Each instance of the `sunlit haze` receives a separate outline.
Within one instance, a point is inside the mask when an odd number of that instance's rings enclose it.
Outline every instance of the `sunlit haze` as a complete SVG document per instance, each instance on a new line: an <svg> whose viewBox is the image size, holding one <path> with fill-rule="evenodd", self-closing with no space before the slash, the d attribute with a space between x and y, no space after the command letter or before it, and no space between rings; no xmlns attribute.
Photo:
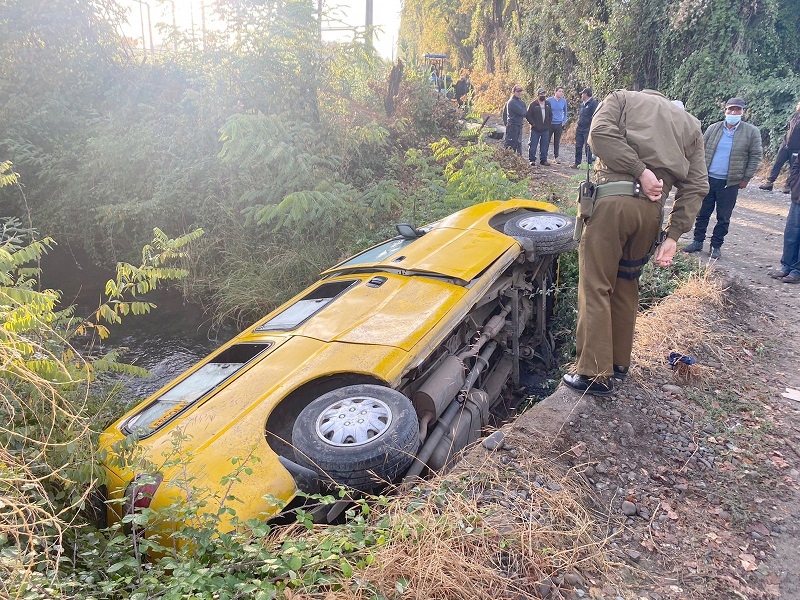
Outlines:
<svg viewBox="0 0 800 600"><path fill-rule="evenodd" d="M169 0L162 2L158 0L143 1L135 0L121 0L121 4L129 9L129 26L124 32L141 45L144 38L144 45L149 48L151 44L150 36L152 31L152 45L159 46L161 42L158 27L159 23L172 24L172 6L174 1L175 20L179 28L189 31L194 27L199 33L204 11L207 27L212 17L211 7L213 0ZM329 17L329 21L323 24L323 38L330 40L347 40L352 38L352 32L343 29L351 26L362 32L365 24L366 0L325 0L324 9ZM373 24L375 28L374 44L381 56L391 59L396 56L396 47L400 21L401 4L402 0L373 0ZM308 0L315 4L317 0Z"/></svg>

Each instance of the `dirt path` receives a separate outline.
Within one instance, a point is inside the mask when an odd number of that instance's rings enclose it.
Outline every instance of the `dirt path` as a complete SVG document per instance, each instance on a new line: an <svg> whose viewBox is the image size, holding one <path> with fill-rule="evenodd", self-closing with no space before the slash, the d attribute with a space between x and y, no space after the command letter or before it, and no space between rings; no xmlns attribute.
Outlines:
<svg viewBox="0 0 800 600"><path fill-rule="evenodd" d="M708 391L709 405L689 387L674 386L669 379L655 382L655 394L627 382L611 401L580 398L563 389L518 419L513 430L536 433L555 459L580 472L598 495L598 505L610 511L611 556L626 564L622 580L593 592L573 588L571 597L626 598L657 600L692 598L800 598L800 401L781 396L788 389L800 390L800 287L771 279L765 272L779 264L789 195L758 190L758 177L739 196L721 259L708 265L727 282L729 305L718 317L721 328L729 328L746 341L738 350L743 359L724 389ZM583 172L570 169L575 147L562 143L561 164L530 167L534 189L546 191ZM702 264L709 263L708 245L698 257ZM691 241L691 233L682 238L679 248ZM710 413L722 415L713 424Z"/></svg>

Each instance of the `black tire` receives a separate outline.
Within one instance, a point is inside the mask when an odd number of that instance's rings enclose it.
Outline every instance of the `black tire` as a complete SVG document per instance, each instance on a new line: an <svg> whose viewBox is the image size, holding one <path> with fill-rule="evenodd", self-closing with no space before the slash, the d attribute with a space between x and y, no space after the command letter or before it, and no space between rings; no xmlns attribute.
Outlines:
<svg viewBox="0 0 800 600"><path fill-rule="evenodd" d="M321 396L309 404L298 416L293 427L292 438L296 462L312 469L336 483L369 493L377 491L388 483L397 481L407 470L419 446L419 427L416 413L410 400L398 391L378 385L361 384L335 389ZM350 413L361 418L350 427L343 427Z"/></svg>
<svg viewBox="0 0 800 600"><path fill-rule="evenodd" d="M537 254L542 255L555 255L575 249L578 244L573 238L575 226L575 217L566 214L542 211L544 212L527 212L509 219L504 226L504 233L512 237L529 239L533 241Z"/></svg>

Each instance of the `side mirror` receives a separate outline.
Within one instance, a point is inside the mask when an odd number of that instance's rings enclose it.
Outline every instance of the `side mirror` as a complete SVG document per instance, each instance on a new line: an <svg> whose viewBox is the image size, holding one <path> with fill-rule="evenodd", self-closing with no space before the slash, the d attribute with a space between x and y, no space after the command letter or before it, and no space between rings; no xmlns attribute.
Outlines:
<svg viewBox="0 0 800 600"><path fill-rule="evenodd" d="M396 228L398 232L403 238L408 239L414 239L419 237L425 233L421 231L409 224L404 223L402 224L397 224Z"/></svg>

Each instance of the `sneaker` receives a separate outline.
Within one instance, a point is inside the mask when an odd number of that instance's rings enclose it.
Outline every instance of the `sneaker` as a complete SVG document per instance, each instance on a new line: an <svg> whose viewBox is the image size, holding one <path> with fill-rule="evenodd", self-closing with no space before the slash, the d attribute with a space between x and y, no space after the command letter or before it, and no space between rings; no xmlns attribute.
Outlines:
<svg viewBox="0 0 800 600"><path fill-rule="evenodd" d="M760 190L771 191L773 190L773 183L771 182L767 182L763 184L759 186L758 186Z"/></svg>
<svg viewBox="0 0 800 600"><path fill-rule="evenodd" d="M781 279L789 275L789 272L782 269L771 269L766 273L772 278L777 279Z"/></svg>
<svg viewBox="0 0 800 600"><path fill-rule="evenodd" d="M721 254L720 248L716 247L712 247L710 253L710 259L712 259L716 260L721 259L722 255Z"/></svg>
<svg viewBox="0 0 800 600"><path fill-rule="evenodd" d="M797 276L792 274L788 274L780 280L784 283L786 283L793 284L800 283L800 277Z"/></svg>
<svg viewBox="0 0 800 600"><path fill-rule="evenodd" d="M625 367L614 364L613 367L613 378L620 382L624 381L628 373L629 367Z"/></svg>
<svg viewBox="0 0 800 600"><path fill-rule="evenodd" d="M703 242L701 241L695 240L683 248L683 252L688 253L700 252L703 248Z"/></svg>
<svg viewBox="0 0 800 600"><path fill-rule="evenodd" d="M787 194L791 193L791 188L787 186L782 191L782 193Z"/></svg>
<svg viewBox="0 0 800 600"><path fill-rule="evenodd" d="M561 162L558 157L555 157L554 162L557 164L561 164Z"/></svg>
<svg viewBox="0 0 800 600"><path fill-rule="evenodd" d="M579 169L580 167L580 165L578 164L575 164L571 165L571 168L574 169Z"/></svg>
<svg viewBox="0 0 800 600"><path fill-rule="evenodd" d="M542 161L541 160L540 165L545 166L550 166L551 163L547 161Z"/></svg>

